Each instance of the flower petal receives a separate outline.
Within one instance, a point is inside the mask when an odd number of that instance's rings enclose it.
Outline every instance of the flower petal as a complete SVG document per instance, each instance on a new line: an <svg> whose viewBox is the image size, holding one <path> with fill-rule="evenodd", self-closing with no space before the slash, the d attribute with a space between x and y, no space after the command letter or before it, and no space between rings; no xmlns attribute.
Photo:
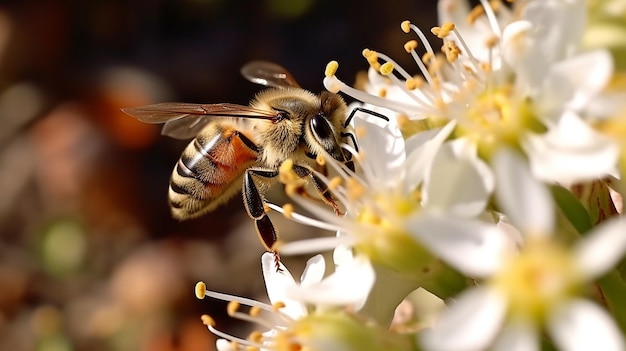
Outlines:
<svg viewBox="0 0 626 351"><path fill-rule="evenodd" d="M566 112L561 117L558 124L551 128L546 134L540 135L529 134L522 144L528 155L533 174L540 179L567 184L601 178L610 174L614 171L619 153L618 146L610 139L595 131L572 112Z"/></svg>
<svg viewBox="0 0 626 351"><path fill-rule="evenodd" d="M319 254L314 256L307 261L306 266L301 276L301 286L306 286L320 282L323 278L325 273L325 264L324 257Z"/></svg>
<svg viewBox="0 0 626 351"><path fill-rule="evenodd" d="M557 63L551 67L548 73L545 77L541 94L537 102L539 110L544 114L550 111L559 110L564 108L579 111L585 107L593 97L601 92L608 83L613 73L613 61L609 52L604 50L599 50L575 56L571 58Z"/></svg>
<svg viewBox="0 0 626 351"><path fill-rule="evenodd" d="M540 1L531 1L524 5L522 9L522 18L532 23L535 28L533 35L537 43L534 52L545 60L546 64L550 64L563 59L573 54L578 51L582 39L582 35L585 28L586 14L586 2L576 0L572 1L566 0L544 0Z"/></svg>
<svg viewBox="0 0 626 351"><path fill-rule="evenodd" d="M333 261L336 266L340 266L344 264L350 263L354 258L353 249L352 251L352 246L346 245L338 245L333 251ZM339 231L338 231L336 235L339 239L340 238L350 237L352 235Z"/></svg>
<svg viewBox="0 0 626 351"><path fill-rule="evenodd" d="M357 113L354 120L356 130L360 130L363 135L358 142L360 161L361 166L369 184L378 187L382 190L395 186L404 175L404 163L406 158L404 138L394 120L386 121L366 113Z"/></svg>
<svg viewBox="0 0 626 351"><path fill-rule="evenodd" d="M468 220L445 216L423 215L410 220L408 226L417 240L443 260L464 274L474 277L483 277L491 275L501 267L503 257L513 249L514 243L508 235L497 229L496 225L484 223L476 220Z"/></svg>
<svg viewBox="0 0 626 351"><path fill-rule="evenodd" d="M282 302L286 305L281 311L293 318L297 318L306 315L306 308L302 303L288 298L286 292L288 288L296 286L295 280L285 266L280 262L278 262L278 270L275 261L275 257L273 253L266 252L262 256L262 269L268 296L272 304L278 302Z"/></svg>
<svg viewBox="0 0 626 351"><path fill-rule="evenodd" d="M591 302L580 299L567 302L560 306L550 314L547 326L548 331L550 335L559 349L571 351L602 350L624 350L626 347L623 336L609 315L603 309Z"/></svg>
<svg viewBox="0 0 626 351"><path fill-rule="evenodd" d="M539 351L540 349L538 333L536 329L532 324L519 321L512 321L507 324L501 332L491 350L494 351Z"/></svg>
<svg viewBox="0 0 626 351"><path fill-rule="evenodd" d="M489 168L473 153L467 151L472 149L470 143L465 139L458 139L442 146L434 159L431 171L427 176L424 183L424 206L446 212L458 217L469 218L477 216L484 210L494 186L494 178Z"/></svg>
<svg viewBox="0 0 626 351"><path fill-rule="evenodd" d="M614 267L617 263L624 255L626 251L626 218L622 217L618 217L604 222L596 227L578 243L574 252L580 269L587 279L591 280L602 275Z"/></svg>
<svg viewBox="0 0 626 351"><path fill-rule="evenodd" d="M552 232L554 225L554 207L548 189L533 178L528 167L519 155L509 150L504 149L494 154L493 163L497 186L496 197L503 213L509 218L511 223L527 235L546 235Z"/></svg>
<svg viewBox="0 0 626 351"><path fill-rule="evenodd" d="M483 350L490 344L499 331L504 319L507 305L506 299L495 290L483 286L468 290L460 295L457 301L450 306L449 310L445 311L432 329L424 332L421 336L421 343L424 349L441 351L452 350Z"/></svg>
<svg viewBox="0 0 626 351"><path fill-rule="evenodd" d="M218 339L216 342L216 347L217 351L236 351L236 349L234 345L231 341L224 339Z"/></svg>
<svg viewBox="0 0 626 351"><path fill-rule="evenodd" d="M344 306L349 305L358 310L363 306L375 281L375 275L374 270L368 259L358 256L351 263L340 265L338 270L318 283L309 285L305 287L293 286L287 288L286 293L291 299L306 303L321 305L337 305Z"/></svg>
<svg viewBox="0 0 626 351"><path fill-rule="evenodd" d="M406 177L404 181L404 191L407 192L413 191L423 181L425 177L430 171L434 159L438 151L444 142L453 130L456 125L456 121L451 121L440 129L424 131L408 139L406 145L408 153L406 160Z"/></svg>

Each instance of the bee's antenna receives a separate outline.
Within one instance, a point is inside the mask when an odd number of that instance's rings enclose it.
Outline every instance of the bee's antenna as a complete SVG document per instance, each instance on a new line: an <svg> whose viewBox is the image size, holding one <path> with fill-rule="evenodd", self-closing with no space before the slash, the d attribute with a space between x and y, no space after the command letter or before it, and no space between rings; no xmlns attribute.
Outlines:
<svg viewBox="0 0 626 351"><path fill-rule="evenodd" d="M382 119L388 122L389 118L382 114L371 110L360 107L355 107L351 112L347 118L344 124L344 128L347 128L357 111L358 112L363 112Z"/></svg>

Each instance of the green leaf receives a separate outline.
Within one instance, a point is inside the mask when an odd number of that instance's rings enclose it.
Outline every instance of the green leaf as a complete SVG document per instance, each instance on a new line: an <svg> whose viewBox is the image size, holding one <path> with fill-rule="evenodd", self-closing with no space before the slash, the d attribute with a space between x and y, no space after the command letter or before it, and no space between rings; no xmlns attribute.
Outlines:
<svg viewBox="0 0 626 351"><path fill-rule="evenodd" d="M566 189L560 186L555 185L550 187L552 195L557 205L567 219L575 228L580 234L583 234L590 230L593 226L592 222L586 209L576 197L576 196Z"/></svg>

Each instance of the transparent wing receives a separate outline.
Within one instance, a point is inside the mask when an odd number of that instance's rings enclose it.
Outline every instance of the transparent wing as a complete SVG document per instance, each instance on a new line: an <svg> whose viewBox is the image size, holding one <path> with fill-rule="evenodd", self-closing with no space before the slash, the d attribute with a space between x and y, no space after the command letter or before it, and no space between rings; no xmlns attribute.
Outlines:
<svg viewBox="0 0 626 351"><path fill-rule="evenodd" d="M179 139L187 139L196 136L203 127L212 120L219 118L247 118L272 120L279 116L277 112L258 109L247 106L227 103L213 104L171 103L160 103L151 105L122 109L123 112L143 122L156 124L161 123L165 123L162 134Z"/></svg>
<svg viewBox="0 0 626 351"><path fill-rule="evenodd" d="M270 87L281 88L291 87L300 88L300 86L288 70L277 64L266 61L252 61L241 68L241 73L245 78L254 83Z"/></svg>

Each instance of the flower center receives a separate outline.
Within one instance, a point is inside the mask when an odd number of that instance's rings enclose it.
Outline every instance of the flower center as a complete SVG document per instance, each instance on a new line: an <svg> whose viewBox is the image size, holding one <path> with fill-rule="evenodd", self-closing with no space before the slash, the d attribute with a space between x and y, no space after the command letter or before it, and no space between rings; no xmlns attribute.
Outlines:
<svg viewBox="0 0 626 351"><path fill-rule="evenodd" d="M381 195L376 197L376 204L363 204L355 220L363 225L362 229L356 232L359 238L355 248L358 252L364 254L373 261L399 272L404 272L412 274L419 272L433 261L433 256L419 243L411 235L405 225L406 217L416 215L420 208L419 203L409 198L398 196Z"/></svg>
<svg viewBox="0 0 626 351"><path fill-rule="evenodd" d="M506 85L499 88L488 90L478 94L468 103L466 113L459 116L456 132L457 136L461 136L469 138L477 144L479 154L487 159L499 145L505 144L515 147L519 144L520 132L526 129L524 120L533 120L530 107L527 102L517 102L512 100L512 90L510 86Z"/></svg>
<svg viewBox="0 0 626 351"><path fill-rule="evenodd" d="M510 259L504 266L499 274L492 278L491 283L504 292L509 299L510 317L524 317L539 321L543 321L549 307L574 294L579 287L581 282L573 257L564 249L548 241L535 241L529 242L522 252L517 256Z"/></svg>

